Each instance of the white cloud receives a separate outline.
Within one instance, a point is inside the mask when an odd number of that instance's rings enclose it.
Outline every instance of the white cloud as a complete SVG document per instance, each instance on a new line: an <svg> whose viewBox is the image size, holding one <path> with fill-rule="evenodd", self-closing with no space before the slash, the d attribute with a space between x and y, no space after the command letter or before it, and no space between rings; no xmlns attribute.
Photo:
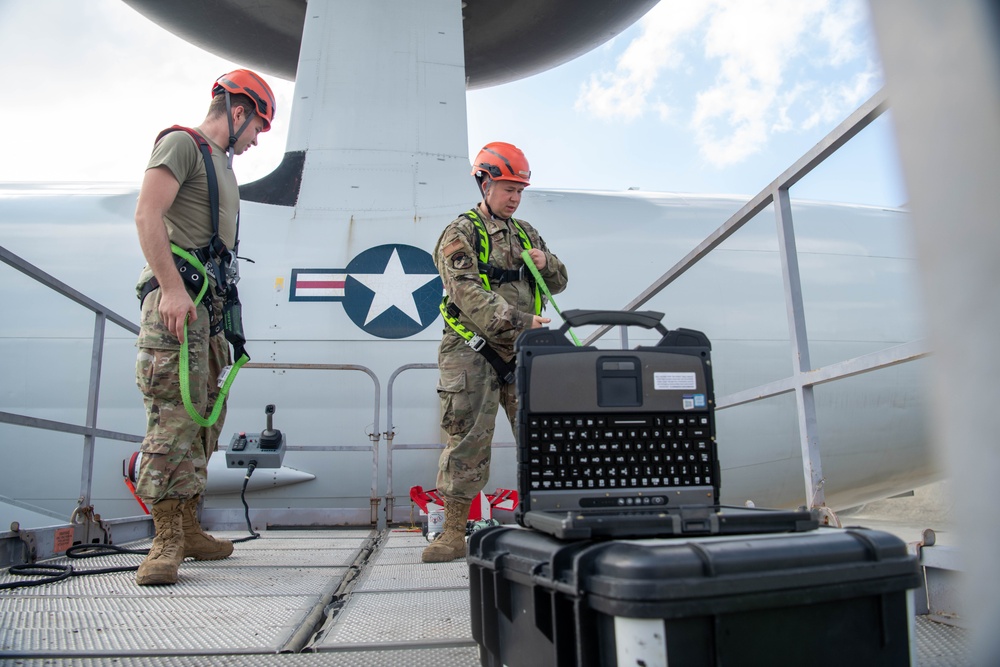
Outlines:
<svg viewBox="0 0 1000 667"><path fill-rule="evenodd" d="M821 10L822 5L791 0L760 0L756 2L718 4L711 18L705 38L705 55L718 62L719 71L712 87L697 95L691 123L703 157L715 166L722 167L737 163L758 152L766 145L774 115L788 114L788 105L779 113L780 91L788 65L804 51L803 39L807 27Z"/></svg>
<svg viewBox="0 0 1000 667"><path fill-rule="evenodd" d="M583 85L576 103L576 110L586 111L599 118L633 120L652 108L664 120L672 114L670 106L660 100L651 104L648 100L662 70L678 69L685 60L681 42L692 33L707 15L711 0L693 0L679 3L662 3L653 8L641 21L642 34L630 44L619 59L615 71L596 73Z"/></svg>
<svg viewBox="0 0 1000 667"><path fill-rule="evenodd" d="M876 90L877 75L873 67L855 75L851 81L841 83L824 89L812 105L812 111L801 123L801 128L808 129L821 125L827 125L838 122L850 111L856 108Z"/></svg>
<svg viewBox="0 0 1000 667"><path fill-rule="evenodd" d="M85 2L60 2L57 10L45 11L41 3L4 3L0 0L0 77L11 94L4 110L17 120L16 129L0 136L0 154L19 156L0 166L0 181L72 181L89 180L139 182L154 138L160 130L176 123L194 125L204 118L210 99L211 86L216 77L235 67L231 62L208 53L164 30L119 0L89 0ZM267 174L279 163L284 152L287 123L278 122L246 158L239 159L238 176L243 183ZM271 77L280 109L290 108L292 85Z"/></svg>
<svg viewBox="0 0 1000 667"><path fill-rule="evenodd" d="M864 45L857 39L859 26L870 19L862 3L850 2L839 6L839 12L829 12L824 14L820 24L819 35L829 47L831 52L830 64L835 66L843 64L864 55Z"/></svg>
<svg viewBox="0 0 1000 667"><path fill-rule="evenodd" d="M809 83L797 83L790 89L779 94L776 103L775 117L771 126L771 132L775 133L788 132L795 128L796 122L793 117L793 110L803 97L809 94L816 85Z"/></svg>
<svg viewBox="0 0 1000 667"><path fill-rule="evenodd" d="M738 162L755 153L765 144L768 134L766 124L767 110L773 105L774 91L751 87L746 79L728 81L698 94L691 122L702 156L715 166L724 166Z"/></svg>
<svg viewBox="0 0 1000 667"><path fill-rule="evenodd" d="M842 119L873 91L877 83L877 66L866 58L866 42L862 30L867 19L861 0L743 0L734 3L723 0L663 1L643 19L640 36L627 46L613 71L596 72L582 88L575 107L602 119L631 121L653 112L663 121L681 118L690 129L703 159L718 168L736 164L765 149L774 133L807 130ZM676 85L661 80L667 71L673 79L694 86L686 100L677 99ZM858 60L865 66L857 73Z"/></svg>

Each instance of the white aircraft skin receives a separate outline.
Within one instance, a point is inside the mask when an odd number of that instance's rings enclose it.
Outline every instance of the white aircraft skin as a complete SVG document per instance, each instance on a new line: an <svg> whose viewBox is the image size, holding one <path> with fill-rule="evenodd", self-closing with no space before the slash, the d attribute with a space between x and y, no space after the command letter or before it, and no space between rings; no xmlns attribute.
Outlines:
<svg viewBox="0 0 1000 667"><path fill-rule="evenodd" d="M241 263L240 294L252 362L272 364L351 364L369 369L379 380L379 393L367 374L349 370L246 368L232 387L225 433L261 431L266 403L277 405L274 421L291 446L283 464L316 478L253 493L254 507L368 508L372 479L372 454L358 451L299 451L296 447L368 446L378 436L378 496L395 495L397 520L411 512L406 497L410 486L434 487L438 449L394 451L392 490L386 490L387 388L394 371L407 364L435 364L443 325L436 311L442 290L429 256L444 225L480 200L467 153L459 3L396 3L391 13L370 3L309 2L292 110L279 109L274 123L290 123L287 152L305 154L300 188L292 206L243 199L239 254L255 261ZM906 211L798 201L793 206L814 368L921 338L922 323ZM637 192L549 190L529 187L515 216L533 223L569 269L570 287L556 298L560 308L620 309L744 205L746 198ZM792 366L773 216L766 211L643 308L665 312L664 325L702 330L711 339L716 397L791 375ZM120 314L139 320L133 285L143 264L133 220L137 188L124 185L0 186L0 245ZM837 510L910 490L938 477L921 418L925 409L920 392L922 363L918 361L816 388L817 415L827 505ZM72 423L84 423L94 316L6 267L0 267L0 294L7 315L0 331L0 410ZM806 503L793 395L717 412L723 503L794 508ZM78 497L80 437L0 424L6 464L0 470L0 494L70 514ZM134 384L134 335L109 324L97 426L141 435L146 424L140 395ZM420 368L399 374L392 393L393 446L441 444L436 370ZM92 502L104 517L135 515L135 504L121 480L121 462L137 449L133 443L98 441ZM514 448L496 447L487 490L516 487ZM398 37L390 54L366 30L347 27L371 25ZM214 507L239 507L231 485L210 500ZM628 346L655 343L654 333L632 328ZM513 444L510 428L500 417L494 443ZM208 493L218 493L219 474L213 469ZM618 335L609 335L596 344L616 348Z"/></svg>

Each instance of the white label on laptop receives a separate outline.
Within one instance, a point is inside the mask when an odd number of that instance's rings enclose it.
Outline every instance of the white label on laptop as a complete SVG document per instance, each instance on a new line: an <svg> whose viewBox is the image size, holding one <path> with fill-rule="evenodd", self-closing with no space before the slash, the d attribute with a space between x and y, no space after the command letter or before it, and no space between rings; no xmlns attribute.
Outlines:
<svg viewBox="0 0 1000 667"><path fill-rule="evenodd" d="M696 374L692 372L654 372L654 390L693 390L697 388L696 383Z"/></svg>

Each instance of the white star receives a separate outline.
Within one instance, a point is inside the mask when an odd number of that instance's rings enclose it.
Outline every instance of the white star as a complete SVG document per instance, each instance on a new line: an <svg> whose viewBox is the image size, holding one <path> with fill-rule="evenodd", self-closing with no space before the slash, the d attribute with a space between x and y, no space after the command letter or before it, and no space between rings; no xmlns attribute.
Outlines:
<svg viewBox="0 0 1000 667"><path fill-rule="evenodd" d="M390 308L395 306L419 325L420 318L416 303L413 297L413 293L437 278L437 274L406 274L395 247L382 274L360 274L352 273L351 276L373 291L374 295L365 323L366 325Z"/></svg>

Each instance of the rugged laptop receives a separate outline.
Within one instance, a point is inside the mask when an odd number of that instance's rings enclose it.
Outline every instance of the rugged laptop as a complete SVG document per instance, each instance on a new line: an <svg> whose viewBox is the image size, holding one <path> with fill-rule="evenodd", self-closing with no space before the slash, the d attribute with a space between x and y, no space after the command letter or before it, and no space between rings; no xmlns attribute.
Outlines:
<svg viewBox="0 0 1000 667"><path fill-rule="evenodd" d="M575 539L747 533L807 530L818 526L810 512L719 508L720 470L717 454L710 342L702 332L686 329L667 330L660 322L663 313L571 310L563 313L566 322L560 330L536 329L524 332L516 343L518 404L517 436L519 507L515 517L519 524L565 539ZM563 333L570 327L590 324L633 325L656 329L663 336L657 345L621 351L574 346Z"/></svg>

